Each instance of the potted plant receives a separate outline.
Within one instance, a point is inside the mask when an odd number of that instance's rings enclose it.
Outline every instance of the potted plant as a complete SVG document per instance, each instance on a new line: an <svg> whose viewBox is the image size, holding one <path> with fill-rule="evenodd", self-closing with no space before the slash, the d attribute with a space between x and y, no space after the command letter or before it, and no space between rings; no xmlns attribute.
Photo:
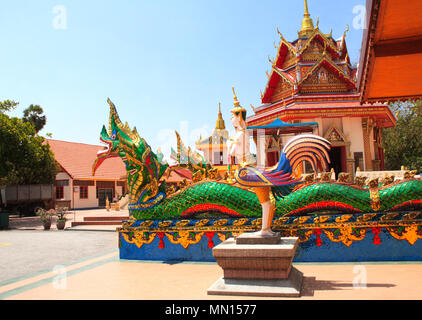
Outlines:
<svg viewBox="0 0 422 320"><path fill-rule="evenodd" d="M56 222L56 226L58 230L64 230L67 219L65 216L65 215L67 212L67 208L63 207L64 208L56 208L56 215L57 219Z"/></svg>
<svg viewBox="0 0 422 320"><path fill-rule="evenodd" d="M46 210L42 208L41 208L37 210L37 214L40 218L41 222L43 223L44 229L45 230L49 230L51 226L51 224L52 218L55 213L56 212L52 209L50 210Z"/></svg>

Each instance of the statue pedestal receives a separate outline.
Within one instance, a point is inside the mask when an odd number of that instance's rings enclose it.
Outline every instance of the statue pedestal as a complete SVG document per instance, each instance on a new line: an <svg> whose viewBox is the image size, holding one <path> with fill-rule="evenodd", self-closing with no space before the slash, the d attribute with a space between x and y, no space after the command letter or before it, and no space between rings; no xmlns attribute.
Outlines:
<svg viewBox="0 0 422 320"><path fill-rule="evenodd" d="M260 237L243 234L235 239L231 238L213 248L213 255L216 259L219 266L223 268L224 276L215 282L206 292L210 295L228 295L290 297L299 297L301 289L303 274L292 266L292 262L299 241L297 237L286 237L280 238L279 234L273 237Z"/></svg>

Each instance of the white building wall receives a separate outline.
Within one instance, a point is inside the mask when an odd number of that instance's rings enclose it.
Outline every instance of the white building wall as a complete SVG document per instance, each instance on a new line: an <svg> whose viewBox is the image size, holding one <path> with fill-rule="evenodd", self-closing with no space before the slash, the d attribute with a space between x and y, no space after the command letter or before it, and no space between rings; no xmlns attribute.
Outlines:
<svg viewBox="0 0 422 320"><path fill-rule="evenodd" d="M362 126L362 122L361 118L355 117L357 118L353 118L349 117L351 118L343 118L343 127L344 133L347 138L351 143L350 147L351 149L351 155L353 158L353 153L356 152L364 152L363 137Z"/></svg>
<svg viewBox="0 0 422 320"><path fill-rule="evenodd" d="M98 207L98 200L96 197L96 187L94 186L88 186L88 198L86 199L80 198L80 192L79 187L75 190L77 190L74 194L74 208L87 208Z"/></svg>
<svg viewBox="0 0 422 320"><path fill-rule="evenodd" d="M118 199L121 195L122 197L122 191L123 187L119 186L116 186L115 189L116 198Z"/></svg>
<svg viewBox="0 0 422 320"><path fill-rule="evenodd" d="M64 186L63 189L63 194L64 198L62 199L58 199L61 201L72 201L72 194L71 190L72 186L72 180L70 176L65 172L60 172L56 174L56 180L69 180L69 182L68 186ZM72 203L71 204L72 206Z"/></svg>

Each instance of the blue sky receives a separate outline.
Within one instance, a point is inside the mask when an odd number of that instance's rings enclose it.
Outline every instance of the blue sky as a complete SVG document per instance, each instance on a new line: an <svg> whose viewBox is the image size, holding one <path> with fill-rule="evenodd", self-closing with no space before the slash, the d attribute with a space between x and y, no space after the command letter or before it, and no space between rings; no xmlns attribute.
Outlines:
<svg viewBox="0 0 422 320"><path fill-rule="evenodd" d="M165 154L175 142L174 130L180 131L185 143L192 146L202 133L203 138L214 129L218 108L218 101L222 103L223 118L230 130L230 111L233 100L231 86L235 87L239 101L251 112L249 105L259 106L260 102L260 90L264 90L267 79L265 71L271 69L267 56L276 57L274 42L279 43L278 28L289 42L296 39L303 15L303 0L207 0L124 0L56 1L10 0L0 2L0 38L2 42L0 53L0 100L13 99L21 104L11 115L21 116L23 110L32 103L41 105L47 117L47 125L39 134L52 133L55 139L93 144L99 144L99 135L102 125L108 122L107 96L116 104L121 120L137 127L138 131L154 149L161 145ZM340 38L348 24L350 28L346 38L352 62L358 62L363 29L354 27L358 6L365 5L365 0L336 1L332 0L308 0L310 14L315 24L318 15L320 29L327 34L333 28L333 38Z"/></svg>

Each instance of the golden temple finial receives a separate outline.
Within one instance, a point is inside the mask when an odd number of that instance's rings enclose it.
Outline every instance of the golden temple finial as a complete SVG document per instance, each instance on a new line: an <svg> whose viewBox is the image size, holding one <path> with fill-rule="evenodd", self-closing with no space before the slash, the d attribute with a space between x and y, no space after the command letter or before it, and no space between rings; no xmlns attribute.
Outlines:
<svg viewBox="0 0 422 320"><path fill-rule="evenodd" d="M318 29L319 27L319 15L317 18L316 27L314 28Z"/></svg>
<svg viewBox="0 0 422 320"><path fill-rule="evenodd" d="M283 38L284 40L284 38L281 32L280 33L278 26L277 28L277 32L282 40Z"/></svg>
<svg viewBox="0 0 422 320"><path fill-rule="evenodd" d="M221 108L221 104L219 101L219 108L218 117L216 121L216 125L215 129L220 130L224 130L225 128L225 123L223 118L222 117Z"/></svg>
<svg viewBox="0 0 422 320"><path fill-rule="evenodd" d="M311 20L308 8L307 0L304 0L304 17L302 21L301 29L299 32L299 36L306 36L310 34L314 29L314 27L312 19Z"/></svg>
<svg viewBox="0 0 422 320"><path fill-rule="evenodd" d="M268 79L270 78L270 75L268 71L267 70L265 71Z"/></svg>
<svg viewBox="0 0 422 320"><path fill-rule="evenodd" d="M242 113L242 117L243 117L245 121L246 117L246 109L240 105L240 104L235 93L234 87L232 87L234 98L234 108L230 111L235 114L236 114L240 112Z"/></svg>
<svg viewBox="0 0 422 320"><path fill-rule="evenodd" d="M348 52L346 52L345 59L346 62L349 62L350 58L349 57Z"/></svg>
<svg viewBox="0 0 422 320"><path fill-rule="evenodd" d="M270 65L274 66L274 60L271 59L269 55L268 56L268 61L272 64Z"/></svg>
<svg viewBox="0 0 422 320"><path fill-rule="evenodd" d="M240 106L240 104L237 98L234 87L232 87L232 89L234 97L234 106L236 107Z"/></svg>
<svg viewBox="0 0 422 320"><path fill-rule="evenodd" d="M255 108L251 103L250 105L254 113L256 113Z"/></svg>

